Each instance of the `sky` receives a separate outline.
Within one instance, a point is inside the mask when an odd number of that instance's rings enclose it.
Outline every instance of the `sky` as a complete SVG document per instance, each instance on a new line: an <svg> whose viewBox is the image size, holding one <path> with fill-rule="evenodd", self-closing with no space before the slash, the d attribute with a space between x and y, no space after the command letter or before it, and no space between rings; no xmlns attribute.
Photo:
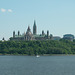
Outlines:
<svg viewBox="0 0 75 75"><path fill-rule="evenodd" d="M75 35L75 0L0 0L0 39L1 41L4 36L5 40L7 40L11 37L13 36L13 31L15 31L16 35L19 29L20 33L21 34L22 34L27 31L28 26L30 26L32 32L33 32L33 28L34 20L36 21L37 29L37 34L41 34L43 29L46 34L48 29L49 30L49 34L53 34L53 36L58 36L63 37L64 34L71 34Z"/></svg>

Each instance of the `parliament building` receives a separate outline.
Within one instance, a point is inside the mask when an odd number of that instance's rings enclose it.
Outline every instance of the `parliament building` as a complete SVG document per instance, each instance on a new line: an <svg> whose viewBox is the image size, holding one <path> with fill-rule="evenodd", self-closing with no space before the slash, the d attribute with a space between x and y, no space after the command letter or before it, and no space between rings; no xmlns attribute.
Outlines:
<svg viewBox="0 0 75 75"><path fill-rule="evenodd" d="M15 31L13 31L13 37L10 37L10 40L18 41L21 40L25 41L34 40L52 40L53 38L52 34L49 34L49 33L48 29L46 34L44 33L44 29L41 34L37 34L37 29L36 22L34 20L33 29L33 34L31 31L30 27L28 25L28 28L25 34L25 32L21 35L19 30L16 36Z"/></svg>

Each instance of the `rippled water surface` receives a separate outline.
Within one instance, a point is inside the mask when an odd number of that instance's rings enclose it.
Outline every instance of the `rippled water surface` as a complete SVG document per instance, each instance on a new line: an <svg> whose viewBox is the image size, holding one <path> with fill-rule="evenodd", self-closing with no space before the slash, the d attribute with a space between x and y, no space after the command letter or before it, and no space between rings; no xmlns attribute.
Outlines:
<svg viewBox="0 0 75 75"><path fill-rule="evenodd" d="M41 56L38 58L34 56L0 56L0 75L75 75L75 56Z"/></svg>

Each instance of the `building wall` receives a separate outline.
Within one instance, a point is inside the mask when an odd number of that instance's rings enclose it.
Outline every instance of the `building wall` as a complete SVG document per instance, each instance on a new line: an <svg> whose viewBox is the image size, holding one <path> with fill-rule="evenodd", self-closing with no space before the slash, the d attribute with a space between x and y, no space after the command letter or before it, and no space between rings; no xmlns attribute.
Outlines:
<svg viewBox="0 0 75 75"><path fill-rule="evenodd" d="M69 40L72 41L74 40L74 35L70 34L65 34L64 36L63 34L63 39Z"/></svg>
<svg viewBox="0 0 75 75"><path fill-rule="evenodd" d="M37 29L35 21L34 20L33 31L33 35L29 26L28 27L26 34L25 33L22 37L20 34L20 31L18 31L18 35L16 37L15 34L15 30L13 33L13 37L10 38L10 40L50 40L49 31L47 29L47 33L46 36L43 30L41 37L39 34L39 37L35 37L37 34ZM34 35L35 35L35 36L34 37ZM45 35L45 36L44 37L44 35Z"/></svg>

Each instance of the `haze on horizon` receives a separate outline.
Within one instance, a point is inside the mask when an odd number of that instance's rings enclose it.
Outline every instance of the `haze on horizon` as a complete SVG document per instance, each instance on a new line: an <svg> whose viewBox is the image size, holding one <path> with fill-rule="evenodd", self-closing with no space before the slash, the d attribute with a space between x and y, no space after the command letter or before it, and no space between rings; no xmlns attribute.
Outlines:
<svg viewBox="0 0 75 75"><path fill-rule="evenodd" d="M53 34L53 36L58 36L62 37L65 34L71 34L75 35L75 0L0 0L0 39L1 41L3 37L7 40L12 36L14 29L17 35L18 29L21 33L21 34L25 32L26 32L26 31L28 27L29 24L30 27L32 32L33 28L34 20L36 21L37 29L37 33L40 34L41 34L42 30L44 30L46 34L47 30L49 30L50 34Z"/></svg>

